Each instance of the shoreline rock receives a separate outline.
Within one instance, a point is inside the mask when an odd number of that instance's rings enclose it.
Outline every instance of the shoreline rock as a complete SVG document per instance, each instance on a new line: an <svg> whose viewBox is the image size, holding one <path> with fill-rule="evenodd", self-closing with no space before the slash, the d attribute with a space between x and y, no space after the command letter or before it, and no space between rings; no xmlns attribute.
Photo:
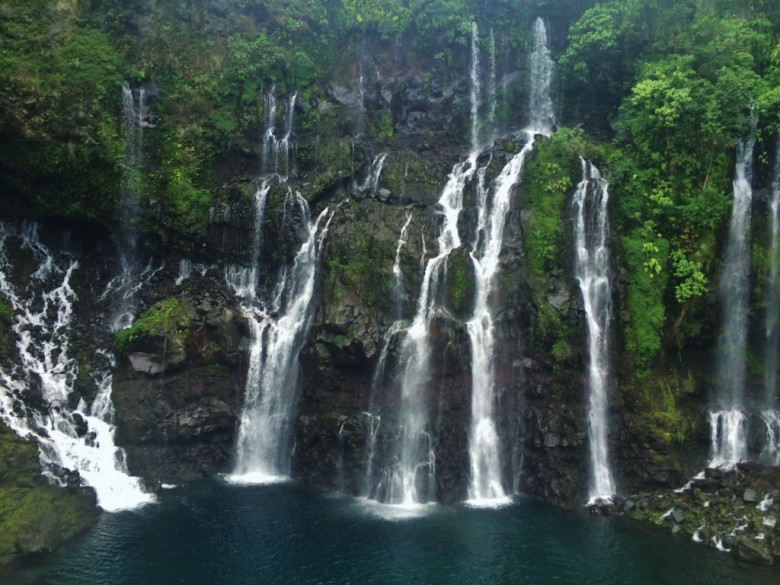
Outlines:
<svg viewBox="0 0 780 585"><path fill-rule="evenodd" d="M738 464L732 469L707 469L683 487L676 490L663 489L650 492L643 492L619 499L604 507L599 507L599 511L624 516L634 521L650 523L668 529L674 534L684 534L703 544L734 555L739 560L756 564L780 566L780 467L771 467L751 462Z"/></svg>

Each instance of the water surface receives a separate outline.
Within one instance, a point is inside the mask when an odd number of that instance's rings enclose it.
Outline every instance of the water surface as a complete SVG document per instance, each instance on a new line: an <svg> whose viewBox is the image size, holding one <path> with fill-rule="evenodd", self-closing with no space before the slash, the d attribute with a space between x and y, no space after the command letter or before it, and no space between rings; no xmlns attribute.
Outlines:
<svg viewBox="0 0 780 585"><path fill-rule="evenodd" d="M645 531L620 519L588 516L584 511L567 512L524 498L502 509L426 506L417 517L345 497L323 495L292 483L263 486L237 486L214 480L164 492L158 503L136 511L103 515L94 529L79 541L50 557L45 564L23 570L8 585L119 585L350 584L371 585L412 584L657 585L754 585L780 583L780 570L742 565L722 553L654 529Z"/></svg>

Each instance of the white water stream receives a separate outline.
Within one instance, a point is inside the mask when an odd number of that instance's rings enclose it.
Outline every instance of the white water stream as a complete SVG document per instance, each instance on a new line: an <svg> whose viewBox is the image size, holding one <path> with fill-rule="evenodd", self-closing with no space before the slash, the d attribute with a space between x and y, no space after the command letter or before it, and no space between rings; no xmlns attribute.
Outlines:
<svg viewBox="0 0 780 585"><path fill-rule="evenodd" d="M0 295L13 309L13 332L16 337L17 364L9 370L0 368L0 415L5 423L21 436L34 440L38 445L44 473L55 483L63 483L58 468L77 471L85 483L96 490L99 506L108 511L131 509L154 500L154 496L144 491L138 479L128 475L123 451L113 443L113 407L111 401L111 370L114 366L113 357L104 352L99 352L107 363L94 380L99 391L90 407L82 400L74 409L70 402L78 372L78 363L69 355L73 305L78 300L70 282L73 274L80 266L76 260L66 255L54 255L39 239L36 224L26 224L20 232L5 223L0 223ZM16 239L21 249L31 254L37 267L24 288L12 285L8 276L13 268L6 253L6 247ZM23 400L29 400L36 390L40 392L42 409L24 406Z"/></svg>
<svg viewBox="0 0 780 585"><path fill-rule="evenodd" d="M297 99L297 93L293 93L288 99L285 110L284 131L282 138L277 138L277 103L274 86L265 96L266 126L263 137L263 171L270 173L275 173L285 177L289 176L294 170L295 145L294 138L295 107Z"/></svg>
<svg viewBox="0 0 780 585"><path fill-rule="evenodd" d="M780 353L780 281L780 209L780 135L778 135L772 184L769 205L770 235L770 246L767 260L768 266L766 278L766 305L764 351L764 388L761 417L765 426L765 439L759 459L769 464L780 465L780 397L778 397L778 353Z"/></svg>
<svg viewBox="0 0 780 585"><path fill-rule="evenodd" d="M312 222L307 201L288 187L283 222L301 221L305 233L305 238L291 266L282 268L275 288L268 299L262 299L258 293L259 247L260 227L256 228L252 268L228 269L226 273L227 281L242 300L242 307L251 329L251 344L244 405L241 414L236 450L236 463L229 480L238 483L266 483L286 479L289 475L294 420L299 392L299 375L298 356L310 326L313 310L312 301L323 242L327 234L329 221L327 208ZM267 183L257 191L255 224L262 223L268 190Z"/></svg>
<svg viewBox="0 0 780 585"><path fill-rule="evenodd" d="M751 183L756 121L754 116L749 135L740 140L737 155L735 178L733 182L733 202L728 241L723 261L719 287L723 321L719 342L719 356L717 370L716 408L710 412L711 428L711 447L710 466L720 466L733 464L747 458L747 419L744 400L746 368L745 357L747 342L749 293L750 232L752 193Z"/></svg>
<svg viewBox="0 0 780 585"><path fill-rule="evenodd" d="M608 328L611 316L611 282L610 257L607 240L609 234L608 211L608 188L595 166L582 159L582 178L574 195L573 204L575 215L574 228L575 250L575 273L581 291L586 317L588 336L588 429L591 465L589 496L590 502L610 499L616 491L609 463L608 436L608 379L610 372Z"/></svg>

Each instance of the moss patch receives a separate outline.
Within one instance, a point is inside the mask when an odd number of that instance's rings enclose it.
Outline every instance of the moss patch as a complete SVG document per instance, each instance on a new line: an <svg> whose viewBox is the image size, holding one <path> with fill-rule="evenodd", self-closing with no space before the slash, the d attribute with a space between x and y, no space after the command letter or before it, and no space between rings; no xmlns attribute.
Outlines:
<svg viewBox="0 0 780 585"><path fill-rule="evenodd" d="M694 393L696 382L690 372L687 376L677 375L657 376L632 384L624 385L621 390L633 411L641 414L641 418L646 424L646 432L662 442L669 444L682 444L689 440L696 431L696 417L684 407L685 397Z"/></svg>
<svg viewBox="0 0 780 585"><path fill-rule="evenodd" d="M186 331L192 321L194 314L194 309L186 299L170 298L159 302L143 313L132 327L119 331L116 335L117 348L124 352L135 342L145 339L150 340L159 339L165 341L169 351L173 354L179 349L183 350Z"/></svg>
<svg viewBox="0 0 780 585"><path fill-rule="evenodd" d="M543 281L549 274L560 272L563 265L562 256L566 247L562 237L567 231L565 227L566 196L578 181L580 165L578 157L585 154L584 134L579 129L562 129L548 140L539 142L535 148L535 155L528 163L525 173L524 191L529 220L524 233L524 244L531 273L535 280Z"/></svg>
<svg viewBox="0 0 780 585"><path fill-rule="evenodd" d="M21 438L0 422L0 570L25 554L49 552L58 547L61 543L82 533L93 524L97 516L94 493L86 490L71 490L46 485L40 473L37 447Z"/></svg>

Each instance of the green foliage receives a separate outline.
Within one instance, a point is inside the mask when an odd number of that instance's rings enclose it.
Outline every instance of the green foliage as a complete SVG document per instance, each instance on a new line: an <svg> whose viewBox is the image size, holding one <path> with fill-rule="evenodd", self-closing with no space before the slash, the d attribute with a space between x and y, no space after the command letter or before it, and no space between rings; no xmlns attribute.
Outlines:
<svg viewBox="0 0 780 585"><path fill-rule="evenodd" d="M347 26L364 30L375 28L385 37L402 32L408 24L412 13L408 6L393 0L340 0L344 11Z"/></svg>
<svg viewBox="0 0 780 585"><path fill-rule="evenodd" d="M6 185L26 196L39 213L89 218L96 221L110 223L112 217L123 144L116 131L116 118L121 92L120 57L106 34L82 19L79 3L52 3L39 0L5 2L0 23L0 36L3 40L0 56L0 158L3 162L2 174Z"/></svg>
<svg viewBox="0 0 780 585"><path fill-rule="evenodd" d="M338 298L342 294L341 286L353 292L366 302L371 303L386 296L390 288L390 280L392 276L387 269L387 262L390 257L390 250L370 234L364 233L350 234L348 241L339 241L336 253L330 256L326 263L328 269L326 279L326 283L331 292Z"/></svg>
<svg viewBox="0 0 780 585"><path fill-rule="evenodd" d="M204 231L211 202L211 192L201 185L209 183L204 177L208 177L208 160L202 151L198 150L196 144L199 137L186 134L177 140L167 140L161 150L163 164L161 173L157 178L165 183L166 197L171 215L171 223L184 233Z"/></svg>
<svg viewBox="0 0 780 585"><path fill-rule="evenodd" d="M0 324L7 326L11 321L12 313L13 309L11 305L2 299L0 299Z"/></svg>
<svg viewBox="0 0 780 585"><path fill-rule="evenodd" d="M705 294L707 290L708 280L702 271L702 262L688 259L682 252L676 250L672 252L671 257L673 272L676 282L674 290L676 299L680 304L696 296L701 296Z"/></svg>
<svg viewBox="0 0 780 585"><path fill-rule="evenodd" d="M376 137L377 142L380 144L384 144L390 141L394 135L394 130L390 114L387 110L383 110L373 117L372 118L372 132Z"/></svg>
<svg viewBox="0 0 780 585"><path fill-rule="evenodd" d="M747 132L752 103L767 126L763 132L772 132L780 117L776 47L777 11L761 4L750 11L737 11L723 3L674 3L658 0L643 2L619 0L595 5L570 29L569 44L560 61L568 89L599 110L585 120L598 132L617 130L613 144L603 150L602 170L610 179L610 191L616 202L614 224L621 235L621 263L628 271L623 327L628 361L640 376L647 377L667 334L678 346L707 328L706 294L717 262L717 236L725 227L731 202L734 150L739 138ZM606 119L597 117L609 109Z"/></svg>
<svg viewBox="0 0 780 585"><path fill-rule="evenodd" d="M578 174L580 170L579 156L585 153L584 135L580 129L562 129L549 140L537 143L535 157L528 162L525 172L524 192L528 199L528 208L532 216L530 230L527 226L524 232L524 244L530 269L535 276L540 279L551 273L559 271L562 264L560 256L565 247L563 240L565 216L565 200L572 186L579 182Z"/></svg>
<svg viewBox="0 0 780 585"><path fill-rule="evenodd" d="M553 358L556 369L561 369L570 351L570 341L574 333L572 327L562 319L561 314L547 302L542 302L533 316L531 326L533 345L541 352L550 354Z"/></svg>
<svg viewBox="0 0 780 585"><path fill-rule="evenodd" d="M683 407L683 397L694 392L696 382L689 372L685 377L671 375L655 376L627 386L623 389L623 393L627 395L633 409L641 415L649 430L656 438L666 443L679 445L684 443L692 437L696 428L696 418Z"/></svg>
<svg viewBox="0 0 780 585"><path fill-rule="evenodd" d="M469 256L461 250L450 255L447 260L446 277L449 308L455 316L467 319L472 311L472 301L474 297L474 276L472 268L473 264Z"/></svg>
<svg viewBox="0 0 780 585"><path fill-rule="evenodd" d="M634 372L637 377L646 377L649 373L649 369L661 346L666 311L664 296L667 280L666 266L669 253L669 245L667 241L638 230L629 235L622 237L620 251L622 263L628 269L626 305L630 314L630 318L625 328L625 347L628 358L634 367Z"/></svg>
<svg viewBox="0 0 780 585"><path fill-rule="evenodd" d="M190 325L193 316L193 312L189 304L177 298L170 298L156 304L141 315L132 327L122 330L116 333L117 348L121 351L125 351L132 342L144 338L162 338L166 340L170 340L181 335L184 329Z"/></svg>

